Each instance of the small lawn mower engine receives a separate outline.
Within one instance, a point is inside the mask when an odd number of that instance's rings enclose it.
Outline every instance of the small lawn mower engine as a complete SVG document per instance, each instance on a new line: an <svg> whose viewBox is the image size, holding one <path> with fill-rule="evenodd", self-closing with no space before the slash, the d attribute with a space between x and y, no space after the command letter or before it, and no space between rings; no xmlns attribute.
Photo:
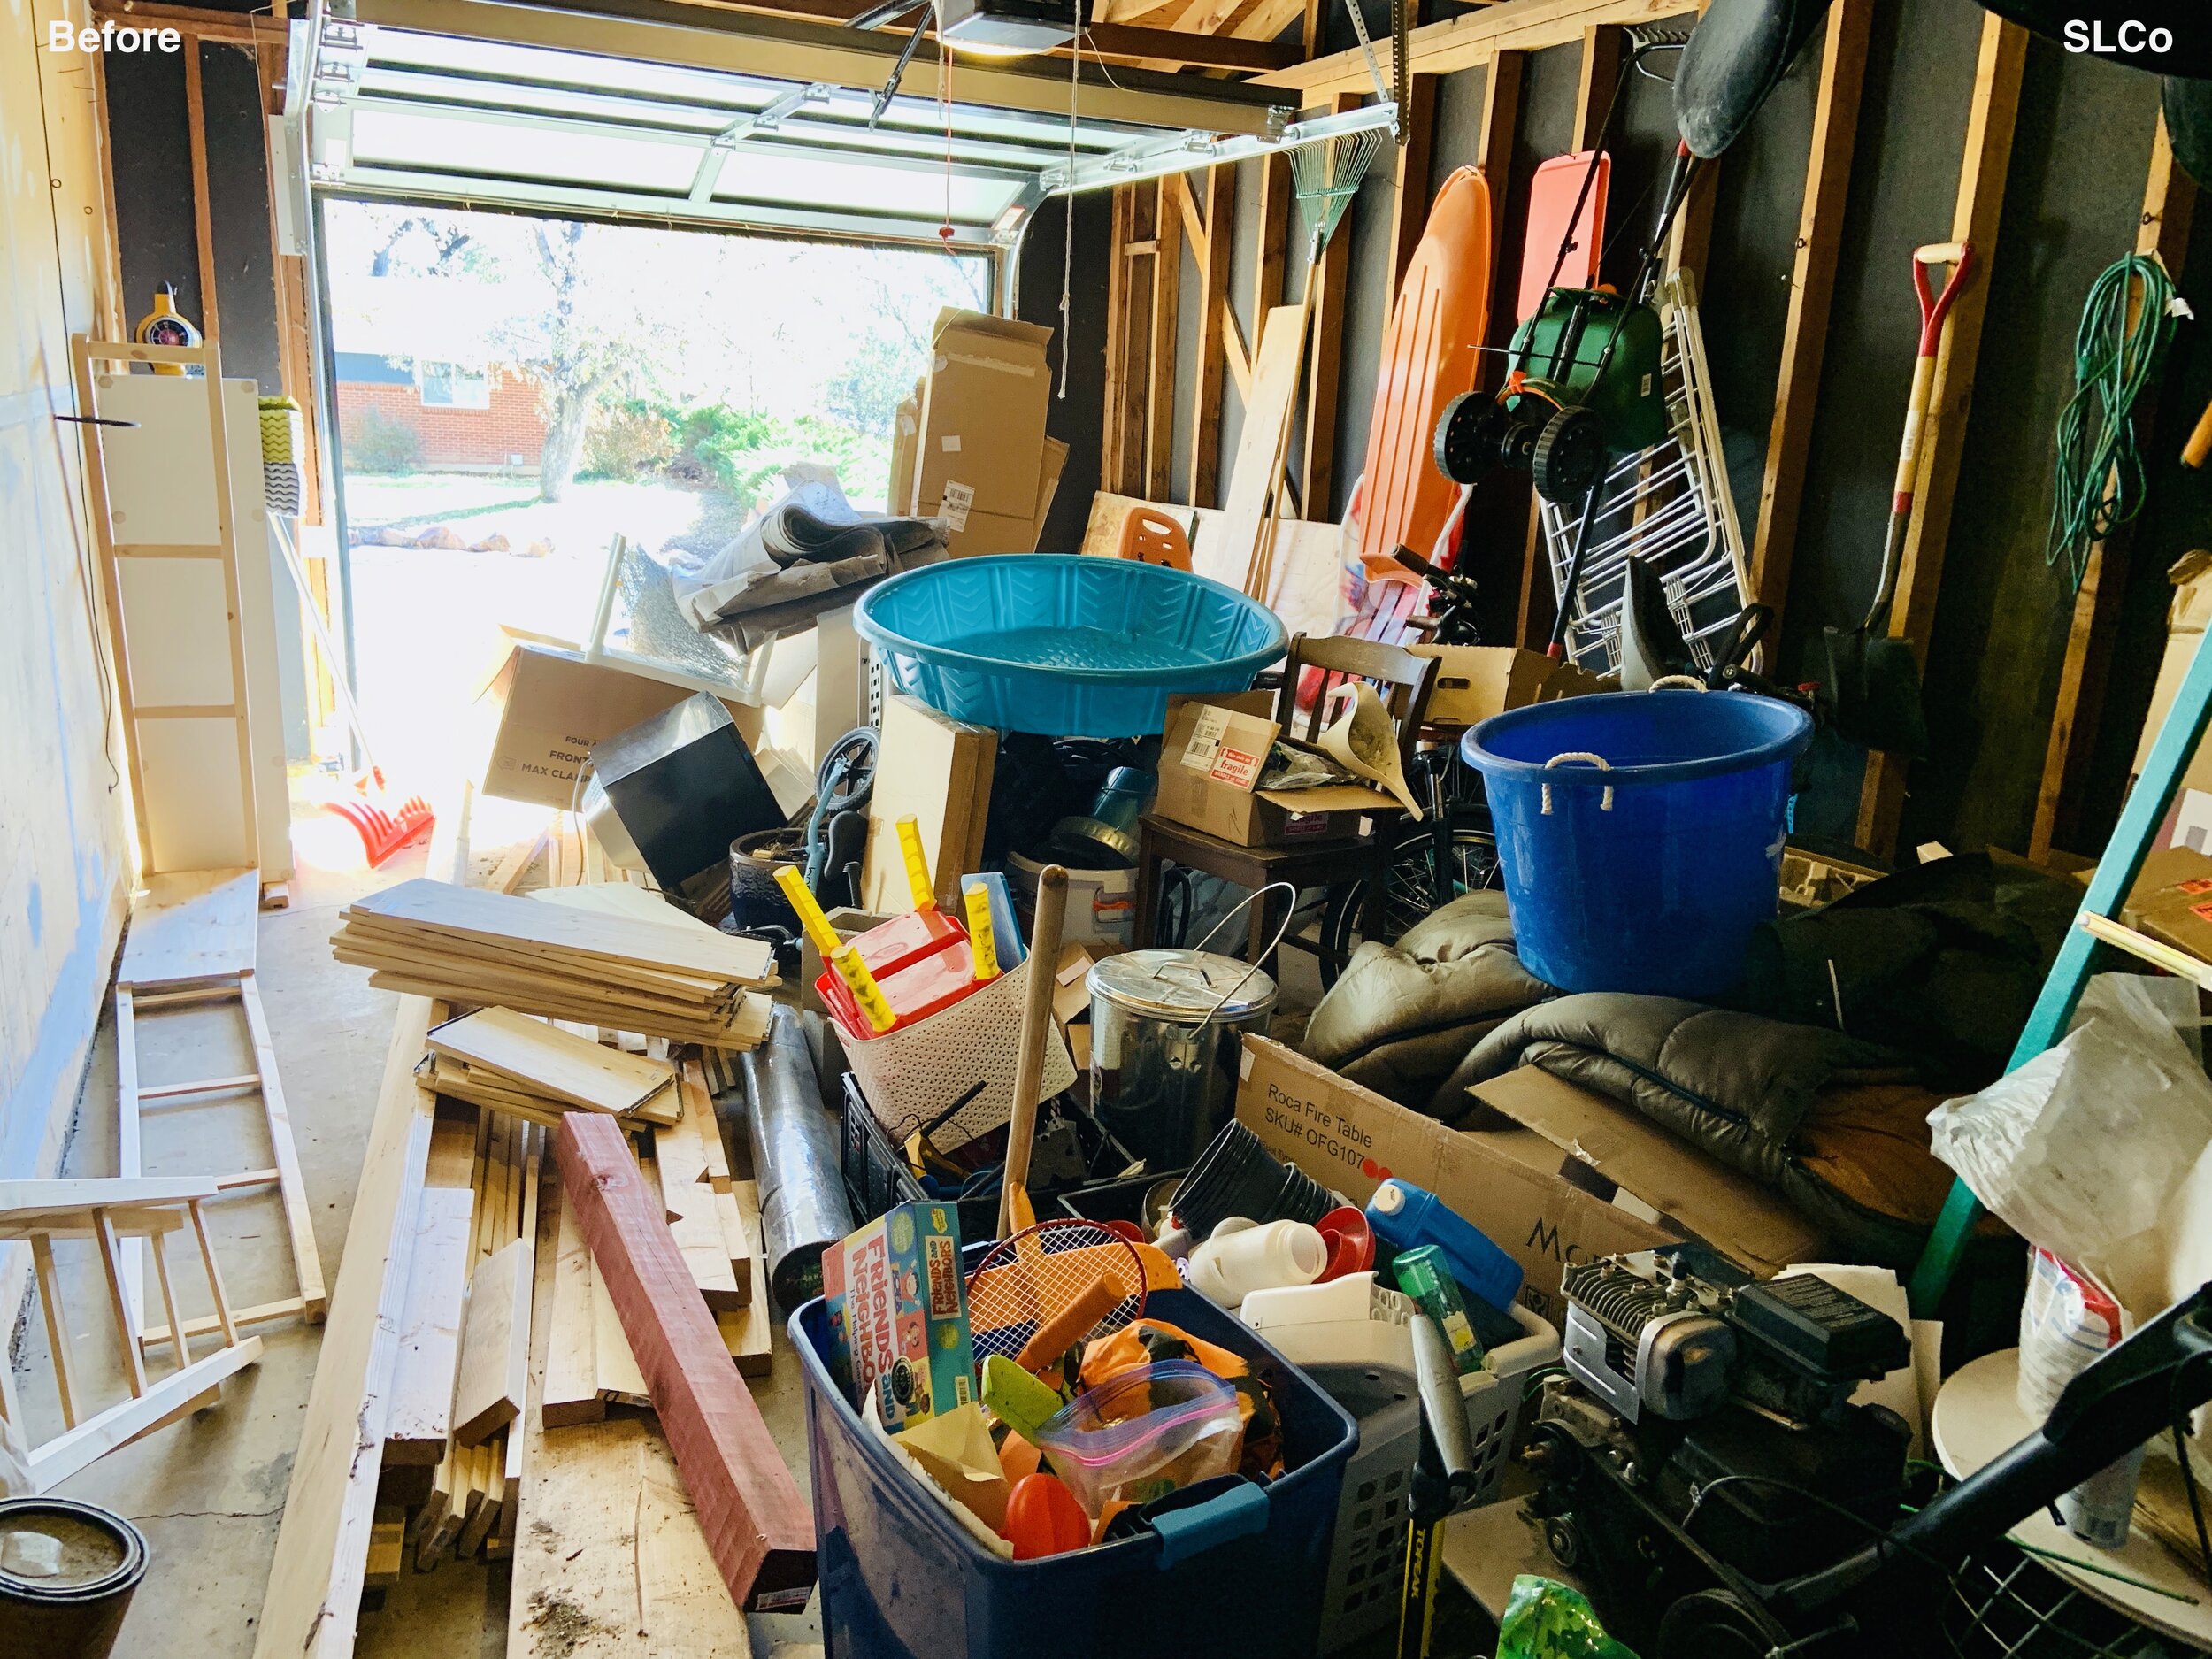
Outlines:
<svg viewBox="0 0 2212 1659"><path fill-rule="evenodd" d="M1677 1593L1691 1593L1710 1574L1699 1557L1716 1557L1754 1583L1772 1583L1838 1559L1896 1517L1910 1431L1893 1411L1851 1403L1857 1385L1909 1363L1909 1343L1896 1320L1811 1274L1756 1283L1703 1248L1680 1245L1599 1259L1565 1271L1564 1378L1548 1384L1530 1455L1540 1478L1535 1507L1561 1563L1588 1574L1601 1596L1609 1581L1649 1606L1652 1575L1679 1576Z"/></svg>

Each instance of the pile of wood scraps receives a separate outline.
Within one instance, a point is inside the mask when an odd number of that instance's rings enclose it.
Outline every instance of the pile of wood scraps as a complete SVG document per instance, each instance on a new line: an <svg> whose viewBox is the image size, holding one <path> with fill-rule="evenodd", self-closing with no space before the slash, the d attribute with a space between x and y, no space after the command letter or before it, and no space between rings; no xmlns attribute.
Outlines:
<svg viewBox="0 0 2212 1659"><path fill-rule="evenodd" d="M675 1068L670 1062L609 1048L579 1028L553 1025L498 1006L482 1009L433 1028L421 1076L439 1094L552 1127L567 1110L594 1110L618 1117L633 1133L680 1121Z"/></svg>
<svg viewBox="0 0 2212 1659"><path fill-rule="evenodd" d="M772 951L759 941L608 910L585 916L572 907L419 878L368 896L349 907L332 943L337 959L371 969L373 986L474 1006L498 1004L519 1011L680 1041L745 1050L765 1038L769 1003L759 989L775 983ZM644 901L676 915L649 895Z"/></svg>

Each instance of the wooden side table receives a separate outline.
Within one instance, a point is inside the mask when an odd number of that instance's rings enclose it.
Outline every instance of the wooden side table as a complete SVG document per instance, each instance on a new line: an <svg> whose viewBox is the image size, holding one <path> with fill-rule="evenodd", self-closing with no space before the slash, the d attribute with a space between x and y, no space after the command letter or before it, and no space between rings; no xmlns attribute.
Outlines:
<svg viewBox="0 0 2212 1659"><path fill-rule="evenodd" d="M1272 882L1287 882L1301 889L1363 879L1368 883L1362 912L1363 929L1371 926L1379 910L1394 814L1379 811L1372 834L1308 847L1253 848L1240 846L1149 813L1140 818L1136 914L1133 938L1138 949L1153 944L1163 867L1169 863L1182 864L1256 892ZM1258 963L1281 918L1273 917L1274 902L1263 899L1248 907L1246 960ZM1313 941L1287 936L1282 943L1313 953L1317 958L1334 956ZM1271 953L1262 967L1273 975L1276 963ZM1340 972L1345 964L1340 957L1333 964Z"/></svg>

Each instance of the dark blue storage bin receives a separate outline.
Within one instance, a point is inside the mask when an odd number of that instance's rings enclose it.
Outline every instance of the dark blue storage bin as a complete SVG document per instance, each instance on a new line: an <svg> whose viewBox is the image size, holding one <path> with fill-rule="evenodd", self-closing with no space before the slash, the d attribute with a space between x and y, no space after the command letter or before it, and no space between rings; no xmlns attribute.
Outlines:
<svg viewBox="0 0 2212 1659"><path fill-rule="evenodd" d="M1305 1659L1314 1652L1343 1473L1359 1439L1354 1419L1248 1328L1194 1292L1154 1292L1146 1313L1246 1356L1271 1386L1284 1423L1286 1475L1263 1489L1248 1483L1228 1496L1179 1513L1176 1536L1149 1535L1042 1562L1005 1562L981 1548L864 1425L831 1377L827 1305L819 1298L796 1310L788 1328L803 1368L824 1638L831 1659L1153 1659L1162 1655L1236 1655L1240 1659Z"/></svg>

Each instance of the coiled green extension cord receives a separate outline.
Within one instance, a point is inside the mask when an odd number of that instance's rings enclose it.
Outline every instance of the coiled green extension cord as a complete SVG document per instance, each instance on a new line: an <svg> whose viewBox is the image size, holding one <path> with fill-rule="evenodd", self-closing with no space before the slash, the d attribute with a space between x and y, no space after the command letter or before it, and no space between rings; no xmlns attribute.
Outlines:
<svg viewBox="0 0 2212 1659"><path fill-rule="evenodd" d="M2055 486L2046 552L2047 563L2066 571L2070 594L2079 591L2092 547L2137 516L2143 503L2147 480L2131 421L2134 403L2148 382L2175 326L2175 283L2156 257L2131 253L2099 274L2085 301L2075 345L2077 388L2060 415L2056 433ZM2131 323L2131 294L2138 296Z"/></svg>

